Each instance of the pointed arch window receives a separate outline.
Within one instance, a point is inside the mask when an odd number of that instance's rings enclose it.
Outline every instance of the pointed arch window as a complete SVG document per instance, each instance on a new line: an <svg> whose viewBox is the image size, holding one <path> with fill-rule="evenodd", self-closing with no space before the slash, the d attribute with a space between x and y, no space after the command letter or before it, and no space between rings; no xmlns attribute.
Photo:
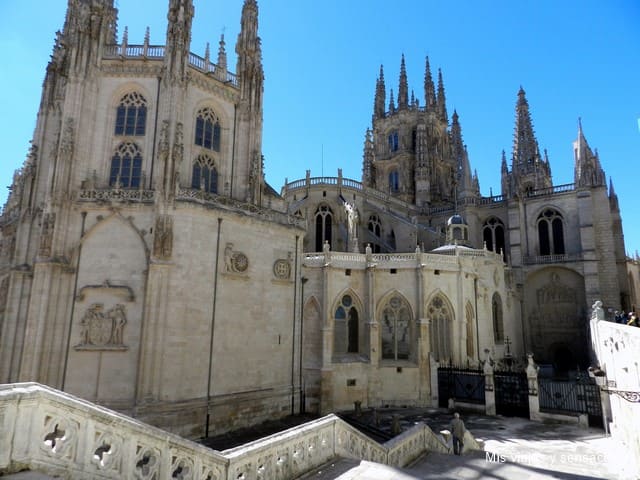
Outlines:
<svg viewBox="0 0 640 480"><path fill-rule="evenodd" d="M213 159L206 155L199 155L193 164L192 179L192 188L211 193L218 193L218 173Z"/></svg>
<svg viewBox="0 0 640 480"><path fill-rule="evenodd" d="M147 101L139 92L131 92L122 97L116 111L115 135L124 136L145 136L147 112Z"/></svg>
<svg viewBox="0 0 640 480"><path fill-rule="evenodd" d="M332 210L326 205L320 205L315 213L316 239L315 245L316 247L315 251L319 252L323 251L323 247L325 240L331 244L332 238Z"/></svg>
<svg viewBox="0 0 640 480"><path fill-rule="evenodd" d="M466 347L467 357L473 358L475 355L474 330L475 322L475 317L473 308L470 303L467 303L465 310L466 328Z"/></svg>
<svg viewBox="0 0 640 480"><path fill-rule="evenodd" d="M437 295L430 303L427 310L429 318L431 322L431 350L435 359L440 360L444 360L451 359L451 325L453 316L447 302L441 295Z"/></svg>
<svg viewBox="0 0 640 480"><path fill-rule="evenodd" d="M196 119L195 138L195 144L207 149L218 152L220 151L221 129L219 120L211 108L204 108L198 111Z"/></svg>
<svg viewBox="0 0 640 480"><path fill-rule="evenodd" d="M411 352L411 314L408 302L398 295L394 295L387 303L382 310L381 329L381 351L382 359L397 360L408 360Z"/></svg>
<svg viewBox="0 0 640 480"><path fill-rule="evenodd" d="M336 354L347 353L359 353L359 317L358 312L354 304L353 299L350 295L344 295L336 309L334 315L334 351Z"/></svg>
<svg viewBox="0 0 640 480"><path fill-rule="evenodd" d="M539 249L540 255L561 255L565 254L563 218L560 213L553 209L545 209L540 215L537 220L539 243Z"/></svg>
<svg viewBox="0 0 640 480"><path fill-rule="evenodd" d="M389 151L392 152L396 152L399 148L399 135L397 131L393 131L388 135Z"/></svg>
<svg viewBox="0 0 640 480"><path fill-rule="evenodd" d="M492 298L492 317L493 323L494 339L495 343L502 343L504 340L504 331L503 316L502 303L500 295L496 291Z"/></svg>
<svg viewBox="0 0 640 480"><path fill-rule="evenodd" d="M389 174L389 188L390 192L394 193L399 191L399 174L397 170L392 170Z"/></svg>
<svg viewBox="0 0 640 480"><path fill-rule="evenodd" d="M493 251L497 253L502 252L504 258L505 253L505 229L502 221L495 217L491 217L484 222L483 229L483 240L485 245L488 250Z"/></svg>
<svg viewBox="0 0 640 480"><path fill-rule="evenodd" d="M110 186L117 186L121 188L136 188L140 187L141 179L142 157L140 149L135 143L129 142L124 142L119 145L114 154L111 161L111 165L109 183Z"/></svg>
<svg viewBox="0 0 640 480"><path fill-rule="evenodd" d="M377 239L381 239L381 223L378 215L370 215L368 222L368 231ZM375 253L380 253L381 249L380 244L375 241L371 244L372 252Z"/></svg>

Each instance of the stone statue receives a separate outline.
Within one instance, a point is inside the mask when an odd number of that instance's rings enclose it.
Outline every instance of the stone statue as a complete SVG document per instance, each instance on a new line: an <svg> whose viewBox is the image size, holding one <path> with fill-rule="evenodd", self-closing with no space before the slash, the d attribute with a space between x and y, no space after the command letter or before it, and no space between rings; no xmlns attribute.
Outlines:
<svg viewBox="0 0 640 480"><path fill-rule="evenodd" d="M350 251L353 252L358 253L359 249L358 248L357 227L358 221L358 214L357 210L354 205L349 203L350 202L345 202L344 207L347 215L348 229L348 234L350 247Z"/></svg>
<svg viewBox="0 0 640 480"><path fill-rule="evenodd" d="M605 320L605 313L603 308L602 307L602 302L598 300L592 306L592 314L591 319L594 320Z"/></svg>

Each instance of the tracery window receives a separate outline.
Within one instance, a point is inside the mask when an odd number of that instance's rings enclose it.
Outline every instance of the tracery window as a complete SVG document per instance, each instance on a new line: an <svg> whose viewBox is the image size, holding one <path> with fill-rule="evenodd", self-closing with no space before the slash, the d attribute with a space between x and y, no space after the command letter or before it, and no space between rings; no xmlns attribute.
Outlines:
<svg viewBox="0 0 640 480"><path fill-rule="evenodd" d="M323 247L325 240L331 244L332 236L332 210L326 205L320 205L315 213L316 237L316 251L319 252L323 250Z"/></svg>
<svg viewBox="0 0 640 480"><path fill-rule="evenodd" d="M195 144L214 151L219 152L220 148L221 129L218 117L215 114L211 108L204 108L198 111L196 119L195 138Z"/></svg>
<svg viewBox="0 0 640 480"><path fill-rule="evenodd" d="M382 359L399 360L408 360L410 355L411 335L410 327L411 315L409 305L403 298L398 295L394 295L383 308L382 312L381 329L381 338L382 346L381 351Z"/></svg>
<svg viewBox="0 0 640 480"><path fill-rule="evenodd" d="M335 353L358 353L359 349L359 317L358 312L354 304L353 299L350 295L344 295L335 311L334 317L335 321L334 326L334 339Z"/></svg>
<svg viewBox="0 0 640 480"><path fill-rule="evenodd" d="M368 231L374 236L379 239L381 236L381 223L379 217L376 215L370 215L368 222ZM372 252L375 253L380 253L381 249L380 245L375 241L371 244Z"/></svg>
<svg viewBox="0 0 640 480"><path fill-rule="evenodd" d="M111 161L111 165L109 183L110 186L118 186L122 188L136 188L140 187L141 177L142 157L140 149L135 143L129 142L124 142L119 145L114 154Z"/></svg>
<svg viewBox="0 0 640 480"><path fill-rule="evenodd" d="M493 321L494 341L497 343L502 343L504 340L504 333L503 316L502 303L500 295L496 291L492 298L492 317Z"/></svg>
<svg viewBox="0 0 640 480"><path fill-rule="evenodd" d="M483 229L483 240L488 250L496 252L496 253L501 252L505 255L505 229L502 221L495 217L491 217L484 222Z"/></svg>
<svg viewBox="0 0 640 480"><path fill-rule="evenodd" d="M193 164L192 177L192 188L202 190L206 192L214 193L218 193L218 174L213 159L206 155L199 155Z"/></svg>
<svg viewBox="0 0 640 480"><path fill-rule="evenodd" d="M429 305L427 311L431 324L431 350L436 360L446 360L451 358L451 325L453 316L447 302L441 295L436 295Z"/></svg>
<svg viewBox="0 0 640 480"><path fill-rule="evenodd" d="M547 209L542 212L538 218L537 224L538 228L539 246L540 255L561 255L565 253L563 226L563 220L561 214L555 210L551 209Z"/></svg>
<svg viewBox="0 0 640 480"><path fill-rule="evenodd" d="M131 92L122 97L116 111L115 135L137 136L141 136L145 135L145 129L147 113L147 103L145 98L138 92Z"/></svg>

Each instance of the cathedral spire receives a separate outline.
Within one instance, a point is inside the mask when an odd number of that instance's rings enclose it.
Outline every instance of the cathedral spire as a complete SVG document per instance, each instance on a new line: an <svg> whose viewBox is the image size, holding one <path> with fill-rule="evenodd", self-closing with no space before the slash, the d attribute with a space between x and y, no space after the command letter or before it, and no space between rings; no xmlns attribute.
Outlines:
<svg viewBox="0 0 640 480"><path fill-rule="evenodd" d="M578 130L577 139L573 142L574 150L574 158L575 162L574 171L574 181L577 187L598 186L602 186L606 185L606 178L597 154L594 154L589 146L583 132L580 117L578 120Z"/></svg>
<svg viewBox="0 0 640 480"><path fill-rule="evenodd" d="M388 109L390 113L394 113L395 111L395 105L393 89L391 89L390 94L389 108Z"/></svg>
<svg viewBox="0 0 640 480"><path fill-rule="evenodd" d="M524 89L520 86L516 108L516 122L514 134L512 157L512 169L514 193L523 192L550 187L552 186L549 159L541 159L538 143L536 139L529 110L528 102L526 98Z"/></svg>
<svg viewBox="0 0 640 480"><path fill-rule="evenodd" d="M444 85L443 80L442 73L440 69L438 69L438 87L436 104L436 108L438 116L443 120L448 121L448 116L446 108L446 102Z"/></svg>
<svg viewBox="0 0 640 480"><path fill-rule="evenodd" d="M435 88L430 68L429 58L426 57L424 88L425 88L425 106L428 111L434 111L436 102Z"/></svg>
<svg viewBox="0 0 640 480"><path fill-rule="evenodd" d="M401 110L408 108L408 83L405 62L404 54L402 54L401 60L400 73L398 95L398 109Z"/></svg>
<svg viewBox="0 0 640 480"><path fill-rule="evenodd" d="M186 79L186 71L190 52L191 30L192 21L194 14L193 0L169 0L168 19L164 64L164 76L165 82L174 81L182 84Z"/></svg>
<svg viewBox="0 0 640 480"><path fill-rule="evenodd" d="M514 137L512 161L512 169L526 168L526 166L539 161L540 157L538 144L534 132L530 115L528 102L525 95L525 91L520 86L516 108L516 123Z"/></svg>
<svg viewBox="0 0 640 480"><path fill-rule="evenodd" d="M381 64L379 76L376 82L376 87L374 105L374 119L379 118L383 118L385 114L386 92L384 77L383 67Z"/></svg>

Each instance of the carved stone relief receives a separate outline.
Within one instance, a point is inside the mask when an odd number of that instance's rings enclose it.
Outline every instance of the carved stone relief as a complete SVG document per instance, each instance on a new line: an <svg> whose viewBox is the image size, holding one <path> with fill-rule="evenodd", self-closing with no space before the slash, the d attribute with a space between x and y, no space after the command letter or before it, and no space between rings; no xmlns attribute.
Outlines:
<svg viewBox="0 0 640 480"><path fill-rule="evenodd" d="M292 266L291 267L292 260L292 256L290 251L286 259L282 258L278 259L274 262L273 269L274 277L279 280L290 280L291 276Z"/></svg>
<svg viewBox="0 0 640 480"><path fill-rule="evenodd" d="M81 339L79 344L75 346L75 350L125 350L129 348L123 342L123 331L127 321L125 307L121 304L117 304L106 312L102 303L94 303L85 312L80 322L81 330L80 335Z"/></svg>
<svg viewBox="0 0 640 480"><path fill-rule="evenodd" d="M233 251L233 243L227 243L225 248L224 255L224 260L225 272L230 273L234 273L245 274L248 270L249 263L248 258L244 253L237 251Z"/></svg>
<svg viewBox="0 0 640 480"><path fill-rule="evenodd" d="M170 259L172 254L173 240L173 220L171 216L167 215L160 215L156 218L154 237L154 244L153 253L155 257L164 260Z"/></svg>

